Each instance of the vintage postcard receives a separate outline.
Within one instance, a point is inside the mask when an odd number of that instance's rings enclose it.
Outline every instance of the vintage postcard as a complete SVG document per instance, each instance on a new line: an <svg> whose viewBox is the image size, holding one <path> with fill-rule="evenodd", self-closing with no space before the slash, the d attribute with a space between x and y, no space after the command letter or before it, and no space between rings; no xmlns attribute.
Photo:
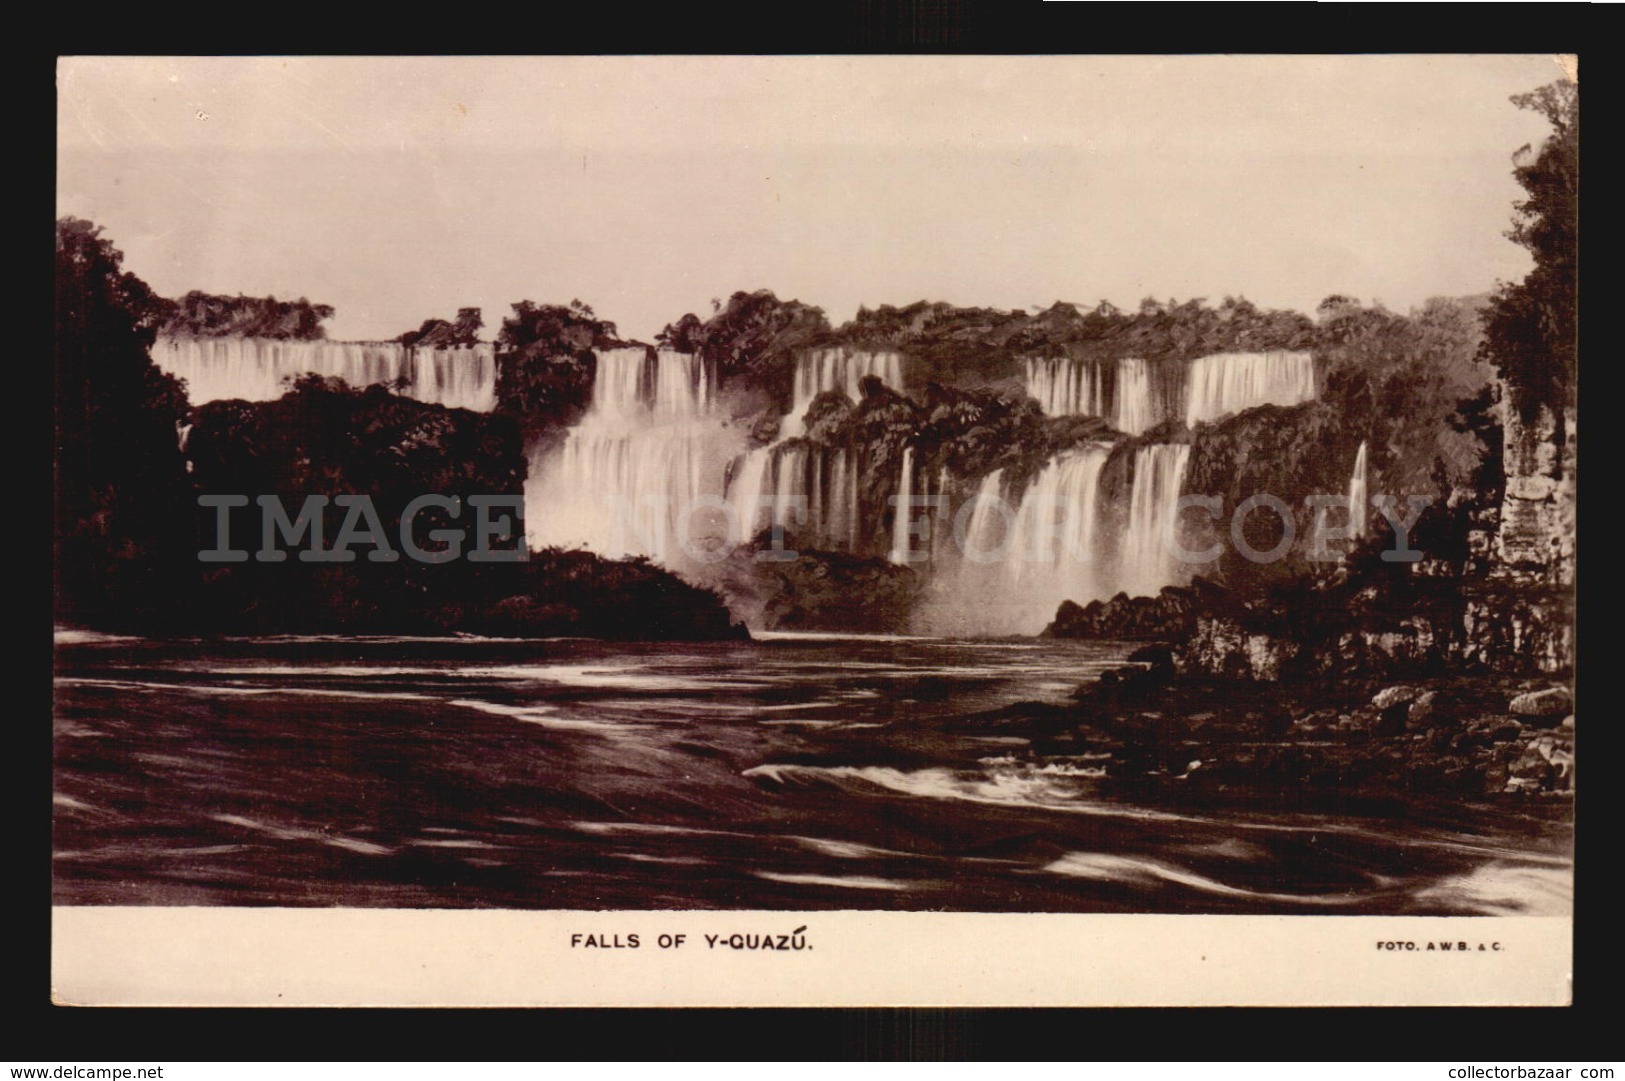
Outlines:
<svg viewBox="0 0 1625 1081"><path fill-rule="evenodd" d="M53 978L55 1001L79 1005L1549 1005L1569 1002L1573 931L1578 71L1571 55L1266 56L66 57L58 61Z"/></svg>

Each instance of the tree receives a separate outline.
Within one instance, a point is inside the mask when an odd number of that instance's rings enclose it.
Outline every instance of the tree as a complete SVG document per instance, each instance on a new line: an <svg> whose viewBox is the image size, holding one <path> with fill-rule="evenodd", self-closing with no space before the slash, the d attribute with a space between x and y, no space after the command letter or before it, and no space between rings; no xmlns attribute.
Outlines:
<svg viewBox="0 0 1625 1081"><path fill-rule="evenodd" d="M1578 137L1578 88L1572 81L1562 80L1510 99L1517 107L1539 112L1554 129L1536 152L1527 144L1514 155L1514 176L1529 196L1515 205L1514 225L1505 235L1531 252L1536 266L1521 283L1500 286L1485 314L1484 356L1505 379L1514 406L1528 419L1543 405L1559 408L1573 403L1577 376L1577 264L1579 156Z"/></svg>
<svg viewBox="0 0 1625 1081"><path fill-rule="evenodd" d="M322 322L335 314L333 306L313 303L303 296L296 301L279 301L273 296L259 297L212 295L194 289L177 301L159 300L165 316L159 332L167 335L197 337L256 337L287 340L319 340L326 337Z"/></svg>
<svg viewBox="0 0 1625 1081"><path fill-rule="evenodd" d="M478 334L483 327L482 312L478 307L459 308L455 323L436 318L425 320L416 331L408 331L394 339L405 346L439 348L474 346L479 341Z"/></svg>
<svg viewBox="0 0 1625 1081"><path fill-rule="evenodd" d="M724 306L720 300L713 300L714 316L702 322L693 312L666 326L657 337L659 344L679 351L697 353L716 364L724 378L748 372L756 375L773 374L781 362L797 349L810 344L830 332L823 310L795 300L781 301L772 291L763 289L753 292L735 291Z"/></svg>
<svg viewBox="0 0 1625 1081"><path fill-rule="evenodd" d="M122 255L92 222L70 217L57 221L55 327L56 489L55 530L59 616L101 625L120 619L138 623L181 607L176 585L196 570L194 517L178 434L190 411L183 383L157 369L147 353L158 327L173 309L137 277L122 270Z"/></svg>
<svg viewBox="0 0 1625 1081"><path fill-rule="evenodd" d="M1316 309L1316 316L1323 326L1346 316L1359 313L1362 309L1358 299L1341 294L1332 294L1323 299Z"/></svg>
<svg viewBox="0 0 1625 1081"><path fill-rule="evenodd" d="M595 350L621 346L614 323L598 319L590 306L573 299L569 305L538 305L526 299L513 305L513 315L504 320L498 336L496 353L497 375L496 394L498 411L516 419L527 438L574 423L589 405L596 368Z"/></svg>

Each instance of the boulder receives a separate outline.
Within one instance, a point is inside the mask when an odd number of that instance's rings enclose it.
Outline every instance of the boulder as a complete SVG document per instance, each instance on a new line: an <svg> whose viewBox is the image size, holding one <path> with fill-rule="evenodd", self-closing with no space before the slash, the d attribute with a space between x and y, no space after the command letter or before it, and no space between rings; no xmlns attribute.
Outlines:
<svg viewBox="0 0 1625 1081"><path fill-rule="evenodd" d="M1556 725L1565 716L1573 713L1573 695L1566 687L1556 686L1521 694L1511 699L1509 709L1513 714L1523 717L1549 721L1550 725Z"/></svg>
<svg viewBox="0 0 1625 1081"><path fill-rule="evenodd" d="M1506 792L1520 791L1532 793L1566 791L1571 788L1573 763L1572 746L1566 739L1554 734L1546 733L1536 736L1527 742L1509 766Z"/></svg>
<svg viewBox="0 0 1625 1081"><path fill-rule="evenodd" d="M1379 711L1386 711L1397 705L1408 704L1421 696L1422 692L1419 687L1404 685L1396 685L1381 690L1371 699L1371 705Z"/></svg>
<svg viewBox="0 0 1625 1081"><path fill-rule="evenodd" d="M1420 695L1408 705L1406 724L1410 728L1426 728L1437 724L1444 719L1442 711L1436 705L1438 695L1437 691L1429 690Z"/></svg>

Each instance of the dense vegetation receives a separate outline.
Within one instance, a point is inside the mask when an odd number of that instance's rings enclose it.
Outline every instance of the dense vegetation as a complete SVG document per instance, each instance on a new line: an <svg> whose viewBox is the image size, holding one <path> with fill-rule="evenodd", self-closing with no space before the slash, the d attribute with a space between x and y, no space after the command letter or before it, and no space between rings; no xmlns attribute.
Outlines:
<svg viewBox="0 0 1625 1081"><path fill-rule="evenodd" d="M473 346L479 342L478 334L483 325L481 308L476 307L459 308L455 321L451 322L436 318L426 319L416 331L408 331L398 336L395 340L410 347L440 348Z"/></svg>
<svg viewBox="0 0 1625 1081"><path fill-rule="evenodd" d="M122 270L122 254L88 221L66 217L56 224L55 352L56 477L55 542L58 611L66 618L94 621L125 614L134 619L150 618L175 605L173 583L193 565L191 491L177 437L189 409L181 384L152 365L147 350L163 318L164 304L139 278Z"/></svg>
<svg viewBox="0 0 1625 1081"><path fill-rule="evenodd" d="M1515 205L1516 217L1507 237L1531 251L1536 265L1521 283L1500 285L1487 312L1484 355L1507 381L1515 405L1529 417L1541 404L1559 408L1574 403L1577 383L1577 316L1579 139L1578 88L1572 81L1562 80L1511 99L1519 107L1541 113L1554 129L1536 151L1526 145L1516 154L1514 175L1529 197Z"/></svg>
<svg viewBox="0 0 1625 1081"><path fill-rule="evenodd" d="M318 340L326 337L322 321L333 317L334 307L322 304L313 304L304 298L293 301L280 301L273 297L224 296L192 291L179 299L161 301L164 317L159 333L172 336L211 337L251 337L298 340Z"/></svg>
<svg viewBox="0 0 1625 1081"><path fill-rule="evenodd" d="M614 323L598 319L590 306L573 299L569 305L538 305L526 299L513 305L513 314L504 320L497 339L497 410L515 421L529 443L543 436L556 436L560 429L574 423L589 406L596 369L595 350L621 346Z"/></svg>
<svg viewBox="0 0 1625 1081"><path fill-rule="evenodd" d="M665 327L656 338L662 348L700 355L713 364L722 380L742 380L766 391L782 413L789 407L795 357L799 350L824 343L831 329L822 310L795 300L781 301L769 289L752 292L736 291L725 304L714 300L712 317L703 320L691 312Z"/></svg>
<svg viewBox="0 0 1625 1081"><path fill-rule="evenodd" d="M903 307L865 308L834 332L837 339L860 348L900 350L921 360L924 378L963 379L973 375L994 379L1020 373L1014 362L1027 356L1068 356L1105 360L1134 357L1152 361L1182 361L1213 353L1307 348L1314 340L1314 323L1298 312L1261 309L1247 300L1228 297L1215 308L1202 297L1185 301L1144 299L1136 311L1126 312L1105 301L1086 311L1075 304L1060 301L1032 313L983 308L963 308L922 301Z"/></svg>

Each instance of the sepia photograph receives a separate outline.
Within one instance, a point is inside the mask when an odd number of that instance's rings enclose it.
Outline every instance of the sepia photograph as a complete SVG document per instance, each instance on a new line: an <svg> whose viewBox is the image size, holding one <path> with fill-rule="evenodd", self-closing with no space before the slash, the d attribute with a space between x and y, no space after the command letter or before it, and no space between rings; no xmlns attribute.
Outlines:
<svg viewBox="0 0 1625 1081"><path fill-rule="evenodd" d="M1296 992L1358 1003L1567 1002L1574 886L1578 72L1572 55L1094 56L60 57L57 70L52 906L57 1001L78 1004L450 1004L1279 1004ZM1213 971L1289 941L1340 959L1324 973ZM1081 970L1060 942L1090 943L1100 971Z"/></svg>

